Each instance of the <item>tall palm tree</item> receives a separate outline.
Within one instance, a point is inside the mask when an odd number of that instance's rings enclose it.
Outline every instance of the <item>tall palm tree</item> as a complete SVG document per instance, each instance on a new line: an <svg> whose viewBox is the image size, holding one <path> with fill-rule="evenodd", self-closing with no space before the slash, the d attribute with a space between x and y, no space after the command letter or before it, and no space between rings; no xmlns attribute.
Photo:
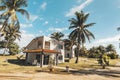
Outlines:
<svg viewBox="0 0 120 80"><path fill-rule="evenodd" d="M29 13L24 9L21 8L23 7L27 7L27 0L0 0L0 11L5 11L0 15L0 19L4 19L2 21L4 20L2 27L0 30L0 31L4 29L3 28L7 27L7 23L12 23L13 25L17 23L18 25L19 23L16 12L18 12L22 14L27 16L28 20L29 18Z"/></svg>
<svg viewBox="0 0 120 80"><path fill-rule="evenodd" d="M95 39L94 35L90 32L87 28L94 25L96 23L93 23L85 24L88 18L89 14L90 13L85 14L82 10L81 12L77 12L75 13L76 17L77 18L72 18L68 21L70 21L70 25L69 29L70 29L74 30L70 33L69 38L76 41L77 43L77 53L78 51L77 56L75 63L78 63L79 51L81 46L79 45L82 45L83 46L86 41L87 38L90 43L91 38Z"/></svg>

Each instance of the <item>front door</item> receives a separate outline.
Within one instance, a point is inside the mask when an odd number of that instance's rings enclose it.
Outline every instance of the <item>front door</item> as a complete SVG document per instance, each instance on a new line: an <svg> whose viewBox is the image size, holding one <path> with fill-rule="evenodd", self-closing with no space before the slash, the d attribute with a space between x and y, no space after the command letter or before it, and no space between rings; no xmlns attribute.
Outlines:
<svg viewBox="0 0 120 80"><path fill-rule="evenodd" d="M49 55L44 55L44 63L42 64L47 65L49 64Z"/></svg>
<svg viewBox="0 0 120 80"><path fill-rule="evenodd" d="M36 54L36 59L39 64L40 62L40 54Z"/></svg>

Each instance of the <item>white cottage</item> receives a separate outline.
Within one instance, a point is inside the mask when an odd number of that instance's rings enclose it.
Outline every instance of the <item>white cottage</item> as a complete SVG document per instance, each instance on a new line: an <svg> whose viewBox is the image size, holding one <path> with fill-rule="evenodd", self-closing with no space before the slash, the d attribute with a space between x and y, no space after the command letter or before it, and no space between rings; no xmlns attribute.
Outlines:
<svg viewBox="0 0 120 80"><path fill-rule="evenodd" d="M34 39L26 46L26 50L24 50L24 53L26 53L26 62L32 64L36 63L35 62L39 64L40 64L41 68L43 64L44 65L48 65L49 63L50 56L52 59L53 59L55 64L57 65L57 63L63 63L64 61L64 56L65 52L64 54L65 51L64 46L64 42L60 41L59 42L55 40L45 36L41 36L39 37L38 37Z"/></svg>

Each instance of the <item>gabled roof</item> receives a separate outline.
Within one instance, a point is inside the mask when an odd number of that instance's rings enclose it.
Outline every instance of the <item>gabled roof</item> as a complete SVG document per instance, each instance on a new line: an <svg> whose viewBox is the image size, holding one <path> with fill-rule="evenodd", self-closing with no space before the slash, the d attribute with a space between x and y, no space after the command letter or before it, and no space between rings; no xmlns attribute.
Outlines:
<svg viewBox="0 0 120 80"><path fill-rule="evenodd" d="M53 53L57 54L61 53L55 50L42 49L37 49L35 50L25 50L22 52L27 53Z"/></svg>
<svg viewBox="0 0 120 80"><path fill-rule="evenodd" d="M45 36L39 36L41 37L37 37L32 40L26 47L27 48L33 44L35 43L33 42L36 42L39 38L43 38Z"/></svg>

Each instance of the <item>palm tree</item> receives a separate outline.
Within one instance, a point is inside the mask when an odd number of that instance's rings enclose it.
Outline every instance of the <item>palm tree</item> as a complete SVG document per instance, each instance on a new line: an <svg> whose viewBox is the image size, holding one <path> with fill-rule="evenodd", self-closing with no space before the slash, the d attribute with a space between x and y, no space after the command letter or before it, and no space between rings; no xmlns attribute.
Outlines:
<svg viewBox="0 0 120 80"><path fill-rule="evenodd" d="M107 49L103 46L101 45L97 47L97 48L101 55L105 54L106 50Z"/></svg>
<svg viewBox="0 0 120 80"><path fill-rule="evenodd" d="M63 33L59 32L55 32L51 34L51 38L56 39L54 40L60 41L61 39L64 35Z"/></svg>
<svg viewBox="0 0 120 80"><path fill-rule="evenodd" d="M4 29L3 28L7 27L7 23L12 23L13 25L17 23L18 25L19 23L16 12L18 12L22 14L27 16L28 20L29 18L29 13L24 9L21 8L23 7L27 7L27 0L0 0L0 5L1 3L0 7L0 11L4 11L0 16L0 18L3 22L2 29L1 27L0 31Z"/></svg>
<svg viewBox="0 0 120 80"><path fill-rule="evenodd" d="M90 32L87 28L94 25L96 23L92 23L86 24L84 23L86 22L89 15L89 13L85 14L82 10L81 12L77 12L75 13L76 17L77 18L72 18L68 21L70 21L70 25L69 29L70 29L74 30L70 33L69 38L76 41L77 43L77 53L78 51L77 56L75 63L78 63L78 59L79 55L80 45L82 45L83 46L86 41L87 38L90 43L91 38L95 39L94 35Z"/></svg>
<svg viewBox="0 0 120 80"><path fill-rule="evenodd" d="M109 52L114 52L115 50L114 46L111 44L110 44L106 47L106 51Z"/></svg>
<svg viewBox="0 0 120 80"><path fill-rule="evenodd" d="M73 46L77 44L76 43L74 40L66 39L64 39L64 45L67 50L71 50L70 51L72 55L73 50ZM70 58L73 56L69 57Z"/></svg>
<svg viewBox="0 0 120 80"><path fill-rule="evenodd" d="M64 34L60 32L55 32L51 34L51 38L57 41L58 44L59 42L59 41L63 40L60 38L64 37ZM58 63L58 53L56 56L56 66ZM59 46L60 45L57 45L57 49Z"/></svg>
<svg viewBox="0 0 120 80"><path fill-rule="evenodd" d="M4 28L2 32L2 36L4 36L6 42L5 49L3 55L4 55L8 47L8 44L12 43L17 39L21 40L20 39L21 35L20 36L19 25L17 23L14 28L13 25L9 24L8 26Z"/></svg>
<svg viewBox="0 0 120 80"><path fill-rule="evenodd" d="M88 53L89 53L88 57L93 58L98 58L100 54L100 53L97 47L93 47L89 49Z"/></svg>

